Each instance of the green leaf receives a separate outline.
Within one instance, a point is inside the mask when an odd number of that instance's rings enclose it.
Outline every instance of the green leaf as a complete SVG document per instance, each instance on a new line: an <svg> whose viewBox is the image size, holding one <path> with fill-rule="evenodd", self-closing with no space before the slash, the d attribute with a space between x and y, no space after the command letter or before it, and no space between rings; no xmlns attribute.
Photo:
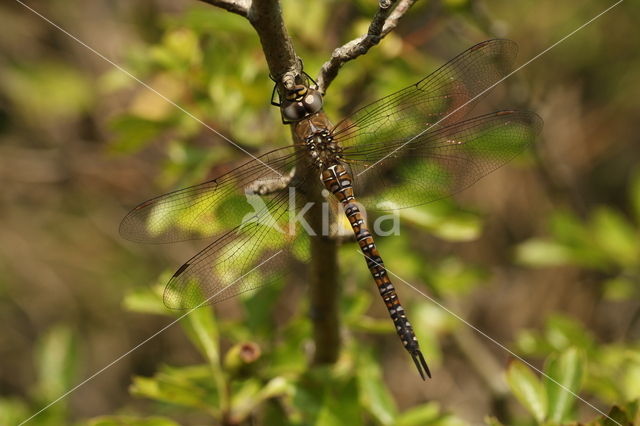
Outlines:
<svg viewBox="0 0 640 426"><path fill-rule="evenodd" d="M521 362L516 360L511 363L507 371L507 381L514 394L523 405L534 417L538 422L542 422L545 418L547 413L547 400L545 390L538 378L528 366Z"/></svg>
<svg viewBox="0 0 640 426"><path fill-rule="evenodd" d="M517 246L516 253L516 258L519 263L533 267L546 267L562 265L570 263L572 259L570 250L557 242L544 239L537 239L533 238Z"/></svg>
<svg viewBox="0 0 640 426"><path fill-rule="evenodd" d="M593 338L583 326L576 321L568 317L561 315L553 315L548 318L545 328L545 336L549 344L557 351L562 351L570 347L575 347L588 350L594 346L594 342Z"/></svg>
<svg viewBox="0 0 640 426"><path fill-rule="evenodd" d="M471 241L477 239L482 230L482 222L478 216L469 213L458 211L446 203L438 203L408 208L400 210L400 214L403 220L414 224L429 231L433 234L447 241Z"/></svg>
<svg viewBox="0 0 640 426"><path fill-rule="evenodd" d="M604 290L604 298L608 300L617 301L632 300L638 292L638 284L630 277L619 276L603 282Z"/></svg>
<svg viewBox="0 0 640 426"><path fill-rule="evenodd" d="M584 374L585 368L585 359L582 353L576 348L571 348L558 355L554 354L548 358L544 372L553 379L545 378L545 384L548 406L548 419L556 423L560 423L568 419L569 413L576 398L572 393L577 393L580 388Z"/></svg>
<svg viewBox="0 0 640 426"><path fill-rule="evenodd" d="M421 426L427 424L429 424L435 420L440 416L440 405L434 402L428 402L430 403L423 404L406 411L399 415L394 425L399 426Z"/></svg>
<svg viewBox="0 0 640 426"><path fill-rule="evenodd" d="M607 254L611 261L617 263L622 266L632 266L637 264L640 257L640 244L638 244L638 233L628 221L619 212L607 207L598 208L592 221L592 227L597 245L602 250Z"/></svg>
<svg viewBox="0 0 640 426"><path fill-rule="evenodd" d="M218 343L219 338L219 334L214 314L212 308L208 306L204 306L193 310L184 318L181 321L185 328L190 339L214 368L219 368L220 362L220 355Z"/></svg>
<svg viewBox="0 0 640 426"><path fill-rule="evenodd" d="M490 416L489 418L489 416L485 418L485 422L487 426L503 426L503 425L497 418Z"/></svg>
<svg viewBox="0 0 640 426"><path fill-rule="evenodd" d="M23 114L27 120L49 122L76 118L82 113L90 108L93 101L94 90L86 77L77 69L62 62L53 62L42 60L27 65L14 66L12 61L7 62L0 70L0 89L10 102L16 106L16 111Z"/></svg>
<svg viewBox="0 0 640 426"><path fill-rule="evenodd" d="M102 416L90 420L84 424L87 426L178 426L180 424L168 418L156 416L143 418L128 416Z"/></svg>
<svg viewBox="0 0 640 426"><path fill-rule="evenodd" d="M237 423L239 424L246 420L251 413L260 402L259 393L261 389L261 382L257 379L250 379L242 381L235 382L231 397L231 408L230 419L232 423Z"/></svg>
<svg viewBox="0 0 640 426"><path fill-rule="evenodd" d="M141 149L148 143L157 138L161 132L166 128L166 123L147 119L132 115L122 115L111 121L111 129L117 133L118 137L111 145L111 149L118 153L130 154Z"/></svg>
<svg viewBox="0 0 640 426"><path fill-rule="evenodd" d="M376 419L378 423L385 425L392 424L397 414L397 410L393 398L386 386L383 379L378 361L368 352L363 352L358 358L358 364L357 376L360 399L360 404Z"/></svg>
<svg viewBox="0 0 640 426"><path fill-rule="evenodd" d="M355 378L350 376L337 375L333 368L325 367L315 367L307 373L296 388L293 397L293 404L300 412L302 419L299 423L306 425L325 426L358 425L363 424L363 408L358 401L360 390Z"/></svg>
<svg viewBox="0 0 640 426"><path fill-rule="evenodd" d="M330 426L353 425L362 424L363 421L361 408L358 402L359 390L355 379L353 378L343 383L327 384L324 390L324 394L323 403L318 413L317 426Z"/></svg>
<svg viewBox="0 0 640 426"><path fill-rule="evenodd" d="M216 416L220 403L220 393L211 379L211 369L207 364L187 367L162 367L161 371L150 378L146 377L134 377L130 390L133 395L182 406L197 408Z"/></svg>
<svg viewBox="0 0 640 426"><path fill-rule="evenodd" d="M640 355L635 351L629 351L630 358L627 363L624 379L621 387L624 391L625 399L633 399L640 398Z"/></svg>
<svg viewBox="0 0 640 426"><path fill-rule="evenodd" d="M19 424L30 416L32 412L24 401L14 398L0 398L0 424L5 425L10 425Z"/></svg>
<svg viewBox="0 0 640 426"><path fill-rule="evenodd" d="M37 392L38 396L46 400L54 399L71 387L75 371L76 359L76 343L73 335L70 329L65 326L54 326L47 333L39 343L39 349L37 355L38 379Z"/></svg>
<svg viewBox="0 0 640 426"><path fill-rule="evenodd" d="M162 289L160 292L154 291L148 288L135 288L127 293L123 301L123 305L128 311L140 313L150 314L171 315L171 313L164 305L162 301Z"/></svg>
<svg viewBox="0 0 640 426"><path fill-rule="evenodd" d="M466 263L455 257L447 257L438 263L434 272L427 281L436 289L439 295L443 296L452 296L452 297L469 294L475 289L482 280L482 275L481 271L470 266Z"/></svg>

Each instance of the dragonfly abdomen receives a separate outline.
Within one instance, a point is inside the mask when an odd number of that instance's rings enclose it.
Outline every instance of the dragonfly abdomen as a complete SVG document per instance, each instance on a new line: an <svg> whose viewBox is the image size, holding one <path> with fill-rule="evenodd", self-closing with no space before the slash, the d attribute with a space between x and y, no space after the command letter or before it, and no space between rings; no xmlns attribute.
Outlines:
<svg viewBox="0 0 640 426"><path fill-rule="evenodd" d="M367 228L366 222L356 202L353 190L351 177L342 164L336 163L322 170L321 178L326 188L333 193L343 206L345 212L361 250L365 256L367 264L395 326L397 333L406 349L411 355L422 378L425 379L425 374L431 378L430 372L422 354L415 334L396 293L395 288L390 280L372 235Z"/></svg>

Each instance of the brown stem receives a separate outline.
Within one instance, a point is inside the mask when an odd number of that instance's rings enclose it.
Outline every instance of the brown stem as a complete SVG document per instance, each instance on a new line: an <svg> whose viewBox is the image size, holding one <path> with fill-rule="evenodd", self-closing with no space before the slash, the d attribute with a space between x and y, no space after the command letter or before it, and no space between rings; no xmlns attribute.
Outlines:
<svg viewBox="0 0 640 426"><path fill-rule="evenodd" d="M313 364L331 364L337 361L341 346L339 312L339 286L338 273L339 269L337 252L338 248L337 240L320 235L311 239L311 256L312 260L310 274L310 315L313 323L315 351L313 360ZM309 223L314 230L321 230L322 216L321 208L312 208L308 214Z"/></svg>
<svg viewBox="0 0 640 426"><path fill-rule="evenodd" d="M328 220L328 211L323 211L323 206L327 201L322 194L323 188L316 169L309 166L302 158L296 169L296 176L306 183L302 189L306 196L304 200L313 204L305 216L305 218L316 235L310 238L311 263L309 274L310 315L313 325L313 335L315 348L313 364L331 364L337 361L341 346L339 312L339 290L338 239L330 237L327 232L329 223L323 225L323 220ZM292 132L295 143L303 143L294 132Z"/></svg>

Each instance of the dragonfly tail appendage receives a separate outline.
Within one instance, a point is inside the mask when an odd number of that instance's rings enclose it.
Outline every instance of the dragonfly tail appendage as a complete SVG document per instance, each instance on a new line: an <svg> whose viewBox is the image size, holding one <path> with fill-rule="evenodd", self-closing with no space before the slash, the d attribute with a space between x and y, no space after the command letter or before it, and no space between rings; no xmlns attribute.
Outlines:
<svg viewBox="0 0 640 426"><path fill-rule="evenodd" d="M431 378L431 374L427 364L420 350L413 350L410 354L423 380L426 380L426 377Z"/></svg>

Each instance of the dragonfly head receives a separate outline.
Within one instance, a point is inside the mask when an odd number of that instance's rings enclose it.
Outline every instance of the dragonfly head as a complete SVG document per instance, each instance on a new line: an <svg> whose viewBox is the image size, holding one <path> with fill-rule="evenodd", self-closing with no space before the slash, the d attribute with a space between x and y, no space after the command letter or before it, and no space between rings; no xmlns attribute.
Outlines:
<svg viewBox="0 0 640 426"><path fill-rule="evenodd" d="M280 107L282 118L285 124L295 123L321 110L323 105L323 98L321 93L317 90L315 82L305 72L300 79L299 84L294 85L291 89L282 89L277 91L280 101L276 103L272 98L272 104ZM274 95L279 88L274 86ZM313 81L313 86L309 83Z"/></svg>
<svg viewBox="0 0 640 426"><path fill-rule="evenodd" d="M323 105L323 98L319 91L303 85L296 85L293 90L289 91L286 98L280 106L284 122L297 122L319 111Z"/></svg>

